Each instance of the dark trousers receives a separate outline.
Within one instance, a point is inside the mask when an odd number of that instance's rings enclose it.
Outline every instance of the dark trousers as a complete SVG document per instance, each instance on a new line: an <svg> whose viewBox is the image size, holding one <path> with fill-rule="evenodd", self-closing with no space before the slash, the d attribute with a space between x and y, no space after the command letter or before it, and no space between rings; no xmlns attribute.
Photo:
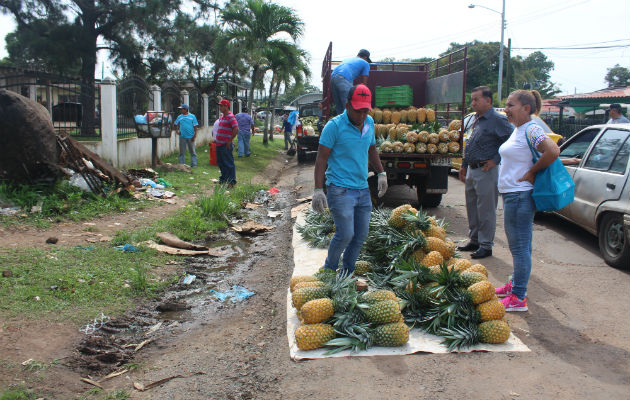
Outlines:
<svg viewBox="0 0 630 400"><path fill-rule="evenodd" d="M226 145L219 145L216 147L217 159L217 163L221 173L219 180L220 183L232 184L236 184L236 170L234 162L233 151L233 146L231 143Z"/></svg>

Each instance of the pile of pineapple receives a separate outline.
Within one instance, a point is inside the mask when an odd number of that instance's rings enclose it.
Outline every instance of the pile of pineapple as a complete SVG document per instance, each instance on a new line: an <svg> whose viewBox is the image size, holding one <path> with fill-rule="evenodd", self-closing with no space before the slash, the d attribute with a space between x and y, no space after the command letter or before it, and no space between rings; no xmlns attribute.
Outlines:
<svg viewBox="0 0 630 400"><path fill-rule="evenodd" d="M410 153L443 154L460 152L460 138L461 120L452 120L447 129L442 127L436 119L434 110L422 108L417 109L412 106L407 109L398 110L385 108L382 110L375 108L370 111L375 123L375 133L377 149L382 153Z"/></svg>
<svg viewBox="0 0 630 400"><path fill-rule="evenodd" d="M379 208L373 210L370 222L370 230L355 268L355 276L366 276L374 293L389 293L382 301L389 300L389 315L377 325L361 310L368 309L370 302L364 299L364 295L357 294L354 285L343 283L343 277L336 277L328 271L321 271L312 277L295 277L292 283L294 305L303 324L295 334L300 350L327 346L358 351L373 345L403 345L406 341L403 325L424 330L429 333L441 336L450 351L481 343L503 343L510 337L510 329L505 319L505 309L496 296L494 287L488 280L488 270L481 264L475 264L457 255L455 243L447 239L446 224L407 204L392 210ZM386 335L380 331L390 332L395 338L375 340L376 328L381 325L389 327L378 328L379 335ZM312 298L310 292L317 292L317 299L323 299L304 308ZM317 311L318 318L313 317L314 309L324 309L325 313ZM317 289L301 289L302 285ZM306 298L302 292L310 293Z"/></svg>
<svg viewBox="0 0 630 400"><path fill-rule="evenodd" d="M330 347L328 354L351 348L355 351L364 350L372 346L384 346L389 347L402 346L409 341L409 327L405 324L398 299L393 291L385 290L377 290L361 293L356 290L356 278L338 275L333 271L323 269L312 276L294 276L291 280L292 304L296 309L301 325L295 330L295 338L299 350L311 350L323 347Z"/></svg>

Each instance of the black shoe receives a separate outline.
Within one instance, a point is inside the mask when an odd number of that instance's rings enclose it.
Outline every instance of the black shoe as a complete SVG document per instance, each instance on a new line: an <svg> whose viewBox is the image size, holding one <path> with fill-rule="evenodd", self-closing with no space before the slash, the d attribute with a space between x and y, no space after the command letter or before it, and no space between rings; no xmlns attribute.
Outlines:
<svg viewBox="0 0 630 400"><path fill-rule="evenodd" d="M479 249L472 253L471 254L471 258L475 259L479 259L487 257L492 256L492 251L491 249L479 248Z"/></svg>
<svg viewBox="0 0 630 400"><path fill-rule="evenodd" d="M458 246L457 249L461 251L475 251L479 249L479 244L474 244L476 243L469 242L469 243L463 246Z"/></svg>

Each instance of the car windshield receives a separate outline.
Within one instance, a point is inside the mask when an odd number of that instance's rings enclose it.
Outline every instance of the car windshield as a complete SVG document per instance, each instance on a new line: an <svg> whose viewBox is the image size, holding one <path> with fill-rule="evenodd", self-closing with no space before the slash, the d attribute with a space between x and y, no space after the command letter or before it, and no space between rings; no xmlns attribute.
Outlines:
<svg viewBox="0 0 630 400"><path fill-rule="evenodd" d="M599 132L599 129L592 129L585 131L568 141L565 145L561 146L560 158L582 158L593 140Z"/></svg>

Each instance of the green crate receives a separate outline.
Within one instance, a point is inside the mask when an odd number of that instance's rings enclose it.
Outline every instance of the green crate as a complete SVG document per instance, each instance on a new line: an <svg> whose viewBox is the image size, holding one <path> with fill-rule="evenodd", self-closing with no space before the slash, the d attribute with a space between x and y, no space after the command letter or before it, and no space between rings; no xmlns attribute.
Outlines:
<svg viewBox="0 0 630 400"><path fill-rule="evenodd" d="M394 86L388 87L376 86L375 91L375 103L376 107L407 107L413 105L413 92L410 85L401 85L399 86Z"/></svg>

